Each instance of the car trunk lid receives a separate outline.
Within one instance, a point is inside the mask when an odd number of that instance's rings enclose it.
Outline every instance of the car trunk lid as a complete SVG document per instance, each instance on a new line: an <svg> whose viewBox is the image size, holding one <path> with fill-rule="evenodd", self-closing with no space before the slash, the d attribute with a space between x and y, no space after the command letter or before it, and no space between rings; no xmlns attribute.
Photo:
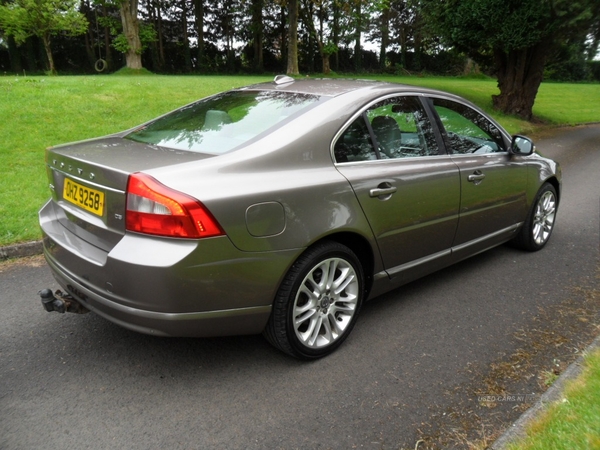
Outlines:
<svg viewBox="0 0 600 450"><path fill-rule="evenodd" d="M46 153L46 167L53 199L57 206L56 211L58 220L62 226L81 239L107 252L111 250L125 233L126 192L129 175L133 173L208 158L208 155L164 148L131 141L118 136L105 138L49 148Z"/></svg>

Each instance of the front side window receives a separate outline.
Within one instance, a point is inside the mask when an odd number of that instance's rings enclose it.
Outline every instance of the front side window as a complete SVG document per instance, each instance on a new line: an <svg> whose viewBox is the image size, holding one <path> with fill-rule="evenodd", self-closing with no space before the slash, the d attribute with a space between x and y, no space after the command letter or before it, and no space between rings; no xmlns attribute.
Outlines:
<svg viewBox="0 0 600 450"><path fill-rule="evenodd" d="M371 106L349 126L336 142L334 153L337 162L348 162L381 159L392 159L438 155L438 148L431 123L418 97L410 96L400 96L386 99Z"/></svg>
<svg viewBox="0 0 600 450"><path fill-rule="evenodd" d="M467 106L450 100L433 98L434 107L442 123L445 130L446 143L450 148L451 152L457 154L480 154L500 152L506 151L502 137L498 127L478 112Z"/></svg>
<svg viewBox="0 0 600 450"><path fill-rule="evenodd" d="M295 93L267 91L234 91L217 95L200 101L173 112L127 135L127 139L180 150L212 154L221 154L231 150L247 142L294 115L300 114L319 101L319 96Z"/></svg>

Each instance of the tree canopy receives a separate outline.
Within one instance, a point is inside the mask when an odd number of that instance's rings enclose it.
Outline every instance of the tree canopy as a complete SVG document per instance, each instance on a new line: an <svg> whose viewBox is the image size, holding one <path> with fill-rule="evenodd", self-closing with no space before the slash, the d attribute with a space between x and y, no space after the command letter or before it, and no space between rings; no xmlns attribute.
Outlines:
<svg viewBox="0 0 600 450"><path fill-rule="evenodd" d="M325 73L332 72L355 73L374 72L396 74L428 73L458 75L472 67L469 61L474 60L485 74L498 78L500 94L493 99L496 108L531 119L532 106L539 84L546 77L573 80L600 80L600 62L594 62L600 43L600 0L204 0L12 0L0 0L0 71L38 71L43 68L38 49L45 47L50 66L71 72L114 71L125 65L137 69L143 67L157 73Z"/></svg>
<svg viewBox="0 0 600 450"><path fill-rule="evenodd" d="M498 78L500 94L493 99L495 107L509 114L515 114L531 120L534 100L543 78L544 68L551 54L564 43L576 41L581 42L587 39L596 18L598 0L480 0L476 1L456 0L425 0L431 26L440 33L445 44L457 48L480 62L492 61L493 71Z"/></svg>
<svg viewBox="0 0 600 450"><path fill-rule="evenodd" d="M56 73L51 47L51 37L63 32L73 36L84 34L88 27L88 23L84 16L77 9L77 0L14 0L0 6L0 27L6 35L12 36L17 43L23 43L29 36L36 36L42 40L48 60L50 73Z"/></svg>

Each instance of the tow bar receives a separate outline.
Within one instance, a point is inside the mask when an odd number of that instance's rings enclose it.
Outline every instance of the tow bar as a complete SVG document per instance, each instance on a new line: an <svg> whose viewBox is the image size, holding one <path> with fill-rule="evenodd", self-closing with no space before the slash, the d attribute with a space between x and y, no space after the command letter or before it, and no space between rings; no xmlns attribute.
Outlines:
<svg viewBox="0 0 600 450"><path fill-rule="evenodd" d="M61 313L69 312L79 314L84 314L90 311L86 308L70 295L64 294L58 289L54 294L51 289L43 289L37 293L41 298L42 305L47 312L51 312L55 311Z"/></svg>

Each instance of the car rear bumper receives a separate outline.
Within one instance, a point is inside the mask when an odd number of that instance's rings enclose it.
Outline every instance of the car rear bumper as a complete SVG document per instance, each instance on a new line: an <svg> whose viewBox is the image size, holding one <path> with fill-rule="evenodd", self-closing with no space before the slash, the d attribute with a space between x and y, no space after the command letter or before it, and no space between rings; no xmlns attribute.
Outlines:
<svg viewBox="0 0 600 450"><path fill-rule="evenodd" d="M281 280L301 250L270 252L243 252L236 248L227 237L187 240L168 239L126 234L112 250L106 252L93 246L61 225L56 218L55 204L50 200L40 211L40 221L44 242L44 255L55 278L61 287L88 309L125 328L152 335L198 337L255 334L260 333L268 321L274 296Z"/></svg>
<svg viewBox="0 0 600 450"><path fill-rule="evenodd" d="M264 306L202 312L170 313L143 310L121 305L97 294L71 277L63 270L46 254L47 261L57 282L82 305L106 319L123 327L141 333L160 336L199 337L256 334L262 332L271 312L271 305Z"/></svg>

